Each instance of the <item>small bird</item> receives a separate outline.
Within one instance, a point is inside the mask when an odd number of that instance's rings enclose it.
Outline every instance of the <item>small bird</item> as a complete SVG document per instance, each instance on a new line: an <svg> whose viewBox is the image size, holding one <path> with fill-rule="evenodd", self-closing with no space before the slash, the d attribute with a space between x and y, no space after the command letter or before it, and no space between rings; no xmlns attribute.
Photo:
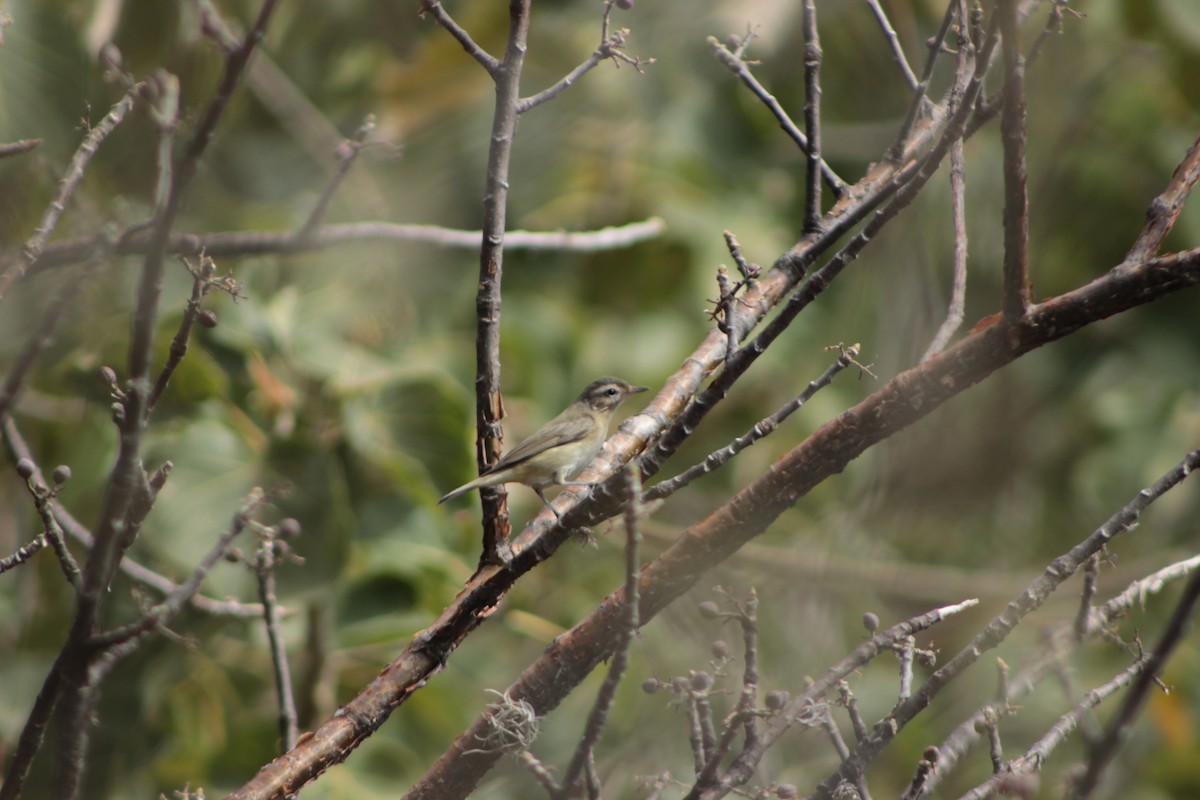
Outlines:
<svg viewBox="0 0 1200 800"><path fill-rule="evenodd" d="M529 485L556 517L560 516L544 495L543 490L551 486L589 486L594 484L569 480L596 456L608 435L609 424L615 410L627 397L647 390L646 386L633 386L617 377L605 376L590 383L570 406L535 433L502 455L497 462L485 468L479 477L449 492L439 500L439 504L478 488L513 482Z"/></svg>

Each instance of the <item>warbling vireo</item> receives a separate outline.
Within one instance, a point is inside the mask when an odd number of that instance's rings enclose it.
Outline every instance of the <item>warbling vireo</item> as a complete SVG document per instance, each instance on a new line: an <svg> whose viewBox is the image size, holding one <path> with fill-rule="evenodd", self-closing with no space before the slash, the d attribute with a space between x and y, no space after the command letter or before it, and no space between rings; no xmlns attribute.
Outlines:
<svg viewBox="0 0 1200 800"><path fill-rule="evenodd" d="M613 413L623 400L632 395L647 390L645 386L633 386L618 378L607 376L594 381L586 387L575 402L535 433L502 455L498 461L486 468L480 476L444 495L438 502L442 503L475 489L512 482L521 483L533 488L545 505L558 515L542 491L551 486L589 486L594 484L569 480L596 456L606 438Z"/></svg>

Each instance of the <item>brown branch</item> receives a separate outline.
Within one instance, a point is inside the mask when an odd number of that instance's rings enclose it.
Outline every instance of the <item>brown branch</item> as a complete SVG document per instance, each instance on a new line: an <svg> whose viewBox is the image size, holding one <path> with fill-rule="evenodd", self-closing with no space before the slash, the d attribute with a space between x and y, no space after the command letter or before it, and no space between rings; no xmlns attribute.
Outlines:
<svg viewBox="0 0 1200 800"><path fill-rule="evenodd" d="M1147 210L1145 225L1127 254L1125 260L1114 269L1122 269L1126 263L1137 263L1152 257L1159 252L1163 241L1176 222L1186 200L1200 178L1200 138L1189 147L1185 156L1176 168L1166 188L1150 204Z"/></svg>
<svg viewBox="0 0 1200 800"><path fill-rule="evenodd" d="M822 161L821 155L820 86L820 69L822 57L816 15L815 0L803 0L805 100L804 110L806 134L808 140L806 181L805 208L802 232L806 235L820 230L822 214L820 165Z"/></svg>
<svg viewBox="0 0 1200 800"><path fill-rule="evenodd" d="M496 84L496 97L490 141L483 205L483 232L480 249L478 287L476 297L476 458L480 473L497 461L502 451L504 410L501 392L500 320L502 300L501 290L511 155L519 115L520 81L527 44L531 0L509 0L509 32L503 61L491 72ZM482 490L483 522L483 542L480 565L500 563L508 557L507 541L511 532L505 491L501 487Z"/></svg>
<svg viewBox="0 0 1200 800"><path fill-rule="evenodd" d="M1003 315L1010 322L1024 316L1032 299L1028 241L1029 222L1025 144L1026 104L1024 85L1024 58L1021 51L1019 23L1019 0L1001 0L997 10L1002 39L1005 79L1003 94L1004 102L1001 124L1005 189L1004 224Z"/></svg>

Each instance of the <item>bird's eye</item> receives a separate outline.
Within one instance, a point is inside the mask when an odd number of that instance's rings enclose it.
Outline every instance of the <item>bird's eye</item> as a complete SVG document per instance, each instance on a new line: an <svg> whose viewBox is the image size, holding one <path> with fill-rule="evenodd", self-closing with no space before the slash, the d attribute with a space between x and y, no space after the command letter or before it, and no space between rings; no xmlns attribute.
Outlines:
<svg viewBox="0 0 1200 800"><path fill-rule="evenodd" d="M614 387L608 387L605 392L608 396L613 396L618 394L618 390Z"/></svg>

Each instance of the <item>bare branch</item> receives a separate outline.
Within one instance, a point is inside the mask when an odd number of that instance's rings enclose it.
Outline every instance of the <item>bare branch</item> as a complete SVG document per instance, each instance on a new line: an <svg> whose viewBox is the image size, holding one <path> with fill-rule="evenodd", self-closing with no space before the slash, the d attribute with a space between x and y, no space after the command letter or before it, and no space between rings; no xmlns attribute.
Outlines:
<svg viewBox="0 0 1200 800"><path fill-rule="evenodd" d="M431 13L437 23L443 27L463 48L474 59L496 80L503 65L494 57L489 54L475 42L465 30L459 26L437 0L421 0L421 13Z"/></svg>
<svg viewBox="0 0 1200 800"><path fill-rule="evenodd" d="M775 97L765 89L750 70L749 65L741 58L740 54L732 51L717 39L710 36L708 40L718 61L736 75L768 109L776 119L783 130L805 153L809 152L809 139L796 125ZM828 165L824 160L820 160L820 171L824 180L836 197L841 198L848 190L847 185Z"/></svg>
<svg viewBox="0 0 1200 800"><path fill-rule="evenodd" d="M920 87L920 82L911 68L904 53L896 32L878 0L866 0L870 8L880 25L888 41L893 57L900 69L906 83L915 93Z"/></svg>
<svg viewBox="0 0 1200 800"><path fill-rule="evenodd" d="M801 232L808 234L818 231L821 226L822 215L820 166L822 162L821 156L820 87L820 69L822 54L820 45L814 0L804 0L803 7L804 32L805 102L804 108L806 136L808 142L804 222Z"/></svg>
<svg viewBox="0 0 1200 800"><path fill-rule="evenodd" d="M1025 147L1026 104L1024 88L1024 59L1021 53L1018 12L1019 0L1002 0L998 7L1005 70L1004 109L1001 124L1001 132L1004 149L1004 178L1005 192L1004 223L1005 235L1003 314L1006 320L1012 321L1025 315L1032 298L1028 243L1029 228Z"/></svg>

